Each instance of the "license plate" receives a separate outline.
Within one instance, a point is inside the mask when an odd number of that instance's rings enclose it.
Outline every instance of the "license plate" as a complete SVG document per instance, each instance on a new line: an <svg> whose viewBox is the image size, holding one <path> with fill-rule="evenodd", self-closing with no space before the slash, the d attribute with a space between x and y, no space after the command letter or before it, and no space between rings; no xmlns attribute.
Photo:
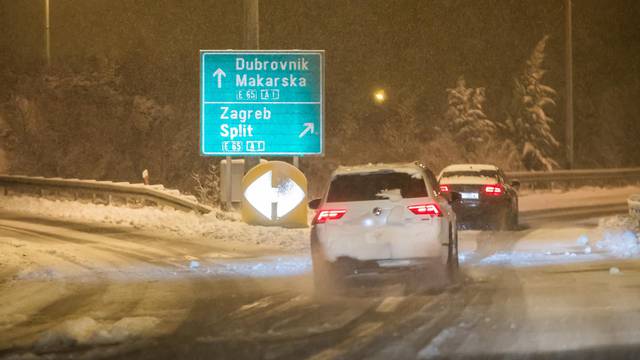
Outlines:
<svg viewBox="0 0 640 360"><path fill-rule="evenodd" d="M479 199L479 194L476 192L461 192L461 198L464 199Z"/></svg>

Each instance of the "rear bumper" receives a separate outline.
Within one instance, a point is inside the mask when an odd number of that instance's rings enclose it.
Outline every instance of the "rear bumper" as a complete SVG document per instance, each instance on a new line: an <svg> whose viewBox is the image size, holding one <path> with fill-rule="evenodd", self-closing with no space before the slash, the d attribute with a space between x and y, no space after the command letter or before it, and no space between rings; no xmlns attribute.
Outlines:
<svg viewBox="0 0 640 360"><path fill-rule="evenodd" d="M480 225L494 222L501 219L504 214L509 211L510 207L509 203L505 202L498 203L485 204L481 203L475 204L462 204L454 207L454 211L456 215L458 225Z"/></svg>
<svg viewBox="0 0 640 360"><path fill-rule="evenodd" d="M331 237L327 233L315 226L311 229L311 248L315 256L319 256L325 261L333 263L342 262L354 264L358 263L358 268L376 267L385 268L419 267L435 260L445 264L448 252L448 228L444 231L440 231L442 224L438 224L437 231L430 231L423 233L421 237L401 236L381 239L375 238L359 238Z"/></svg>
<svg viewBox="0 0 640 360"><path fill-rule="evenodd" d="M402 264L402 260L410 260L406 266L413 266L419 263L419 259L442 259L446 262L448 247L448 222L442 221L433 221L429 226L411 227L405 226L394 229L389 232L384 232L387 228L381 231L367 234L357 233L349 234L344 232L332 233L330 229L314 226L311 230L311 247L321 254L324 259L329 262L336 262L340 259L344 258L365 263L370 262L387 261L388 268L402 265L392 265L391 260L398 260L398 264Z"/></svg>
<svg viewBox="0 0 640 360"><path fill-rule="evenodd" d="M349 276L386 273L394 273L416 271L442 267L443 265L440 257L422 258L397 259L385 260L368 260L364 261L346 257L339 257L335 262L331 262L333 270L345 276Z"/></svg>

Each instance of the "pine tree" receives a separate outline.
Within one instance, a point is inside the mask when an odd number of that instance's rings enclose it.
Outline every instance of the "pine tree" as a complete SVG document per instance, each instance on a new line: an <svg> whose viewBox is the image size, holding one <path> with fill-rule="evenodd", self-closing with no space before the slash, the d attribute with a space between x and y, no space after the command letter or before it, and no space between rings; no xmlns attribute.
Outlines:
<svg viewBox="0 0 640 360"><path fill-rule="evenodd" d="M463 76L459 77L455 88L447 89L448 106L445 117L449 129L457 142L463 145L466 151L473 152L478 145L486 141L494 136L496 131L496 126L493 121L489 120L483 109L483 105L486 99L485 94L485 88L468 88L465 80Z"/></svg>
<svg viewBox="0 0 640 360"><path fill-rule="evenodd" d="M548 36L544 36L536 45L530 57L526 62L522 76L514 78L513 100L509 115L505 123L505 128L508 137L512 139L520 155L521 161L527 170L544 170L549 171L559 166L552 156L553 152L559 147L559 143L554 136L551 127L554 121L547 113L548 107L555 106L554 98L556 94L555 90L541 82L546 71L542 68Z"/></svg>

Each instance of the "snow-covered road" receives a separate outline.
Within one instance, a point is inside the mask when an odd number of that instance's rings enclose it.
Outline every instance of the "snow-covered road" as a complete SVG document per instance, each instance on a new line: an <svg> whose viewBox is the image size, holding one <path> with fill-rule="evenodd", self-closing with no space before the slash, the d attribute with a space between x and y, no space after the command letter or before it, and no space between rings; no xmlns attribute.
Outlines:
<svg viewBox="0 0 640 360"><path fill-rule="evenodd" d="M277 230L244 228L223 214L205 221L180 214L127 214L129 222L101 209L74 214L75 208L65 209L51 205L51 211L65 214L64 220L53 219L42 204L33 204L41 213L25 209L0 211L0 358L248 358L305 358L324 359L347 358L423 358L551 356L608 358L640 354L639 320L640 268L637 224L621 216L598 219L593 209L564 216L561 207L578 209L581 196L608 208L638 189L616 190L616 195L601 196L595 189L578 194L534 194L522 197L523 227L515 232L465 231L461 233L461 254L465 279L460 286L441 291L414 291L404 279L393 276L374 282L364 279L344 297L316 298L312 292L305 230L283 230L284 242L277 239ZM244 238L221 239L214 225L224 226L223 234L236 228Z"/></svg>

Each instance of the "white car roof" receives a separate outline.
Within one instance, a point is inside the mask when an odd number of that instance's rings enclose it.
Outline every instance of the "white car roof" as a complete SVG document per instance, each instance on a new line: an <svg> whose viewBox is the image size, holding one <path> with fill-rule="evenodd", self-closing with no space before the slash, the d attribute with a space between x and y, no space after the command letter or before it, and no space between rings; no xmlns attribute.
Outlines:
<svg viewBox="0 0 640 360"><path fill-rule="evenodd" d="M498 170L498 167L494 165L486 164L455 164L447 166L443 169L441 173L447 171L470 171L491 170Z"/></svg>
<svg viewBox="0 0 640 360"><path fill-rule="evenodd" d="M496 179L487 177L475 176L455 176L453 177L443 177L439 180L441 184L455 185L460 184L483 185L496 184Z"/></svg>
<svg viewBox="0 0 640 360"><path fill-rule="evenodd" d="M422 168L415 163L396 163L386 164L382 163L372 164L348 166L339 166L333 173L334 176L351 174L364 174L382 171L392 171L410 174L411 176L418 175L422 178Z"/></svg>
<svg viewBox="0 0 640 360"><path fill-rule="evenodd" d="M438 177L439 181L444 181L448 184L490 184L495 183L495 179L481 176L477 176L467 175L463 176L443 177L444 172L466 171L499 170L495 165L485 164L455 164L446 167L441 171Z"/></svg>

